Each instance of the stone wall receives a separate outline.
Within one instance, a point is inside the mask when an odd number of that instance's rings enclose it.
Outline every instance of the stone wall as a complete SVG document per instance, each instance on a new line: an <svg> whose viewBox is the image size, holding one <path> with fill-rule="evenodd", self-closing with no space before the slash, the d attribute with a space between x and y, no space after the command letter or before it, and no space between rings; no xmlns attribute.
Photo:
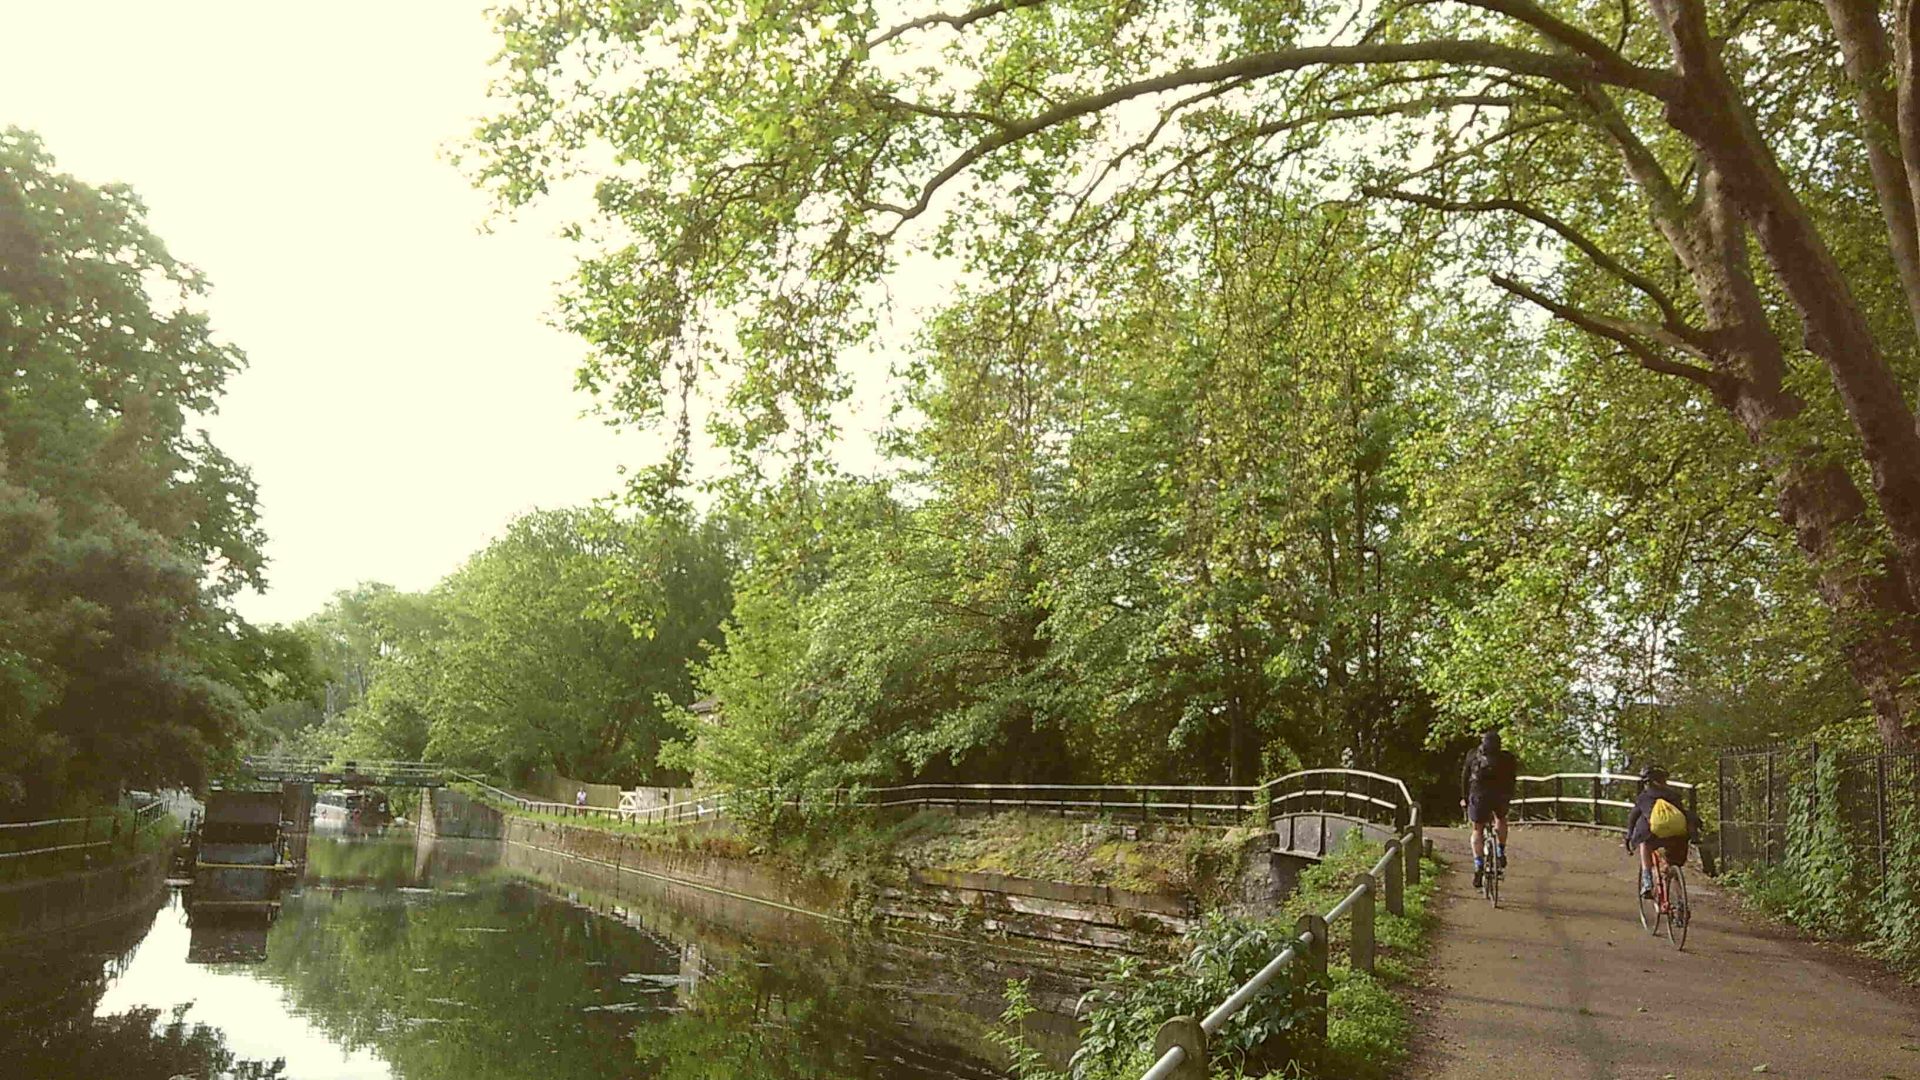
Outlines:
<svg viewBox="0 0 1920 1080"><path fill-rule="evenodd" d="M505 816L502 812L459 791L443 788L425 789L421 802L419 829L424 835L443 838L502 839L505 835Z"/></svg>
<svg viewBox="0 0 1920 1080"><path fill-rule="evenodd" d="M878 884L859 890L833 876L810 873L757 858L724 854L698 842L697 825L645 836L520 817L507 817L505 839L522 861L534 855L587 862L617 880L620 875L641 876L676 886L678 891L754 901L791 913L838 921L861 921L872 915L898 925L972 937L1120 951L1143 951L1153 939L1174 935L1191 924L1194 904L1186 895L1136 893L1104 886L1075 885L1000 875L921 870L892 885Z"/></svg>
<svg viewBox="0 0 1920 1080"><path fill-rule="evenodd" d="M0 948L7 948L70 929L88 926L157 906L166 897L166 872L171 854L163 851L133 856L99 867L66 873L54 877L0 885Z"/></svg>
<svg viewBox="0 0 1920 1080"><path fill-rule="evenodd" d="M599 863L617 871L652 876L696 889L776 905L818 917L840 918L847 909L851 892L845 884L824 874L797 873L759 859L722 855L696 843L698 826L687 826L662 835L644 836L514 816L507 819L504 839L510 844Z"/></svg>

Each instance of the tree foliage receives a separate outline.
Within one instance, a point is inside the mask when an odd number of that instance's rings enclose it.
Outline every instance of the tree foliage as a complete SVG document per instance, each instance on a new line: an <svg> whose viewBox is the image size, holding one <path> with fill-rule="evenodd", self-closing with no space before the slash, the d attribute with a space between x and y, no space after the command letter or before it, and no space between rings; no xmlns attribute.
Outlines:
<svg viewBox="0 0 1920 1080"><path fill-rule="evenodd" d="M1239 176L1300 178L1323 194L1445 220L1457 265L1489 269L1492 288L1464 289L1456 301L1533 308L1581 335L1550 343L1559 358L1606 358L1605 381L1672 379L1644 395L1674 456L1738 454L1726 472L1759 478L1774 507L1765 531L1792 539L1806 568L1797 588L1820 598L1832 647L1870 700L1885 742L1905 743L1920 701L1920 434L1906 390L1914 384L1920 276L1915 204L1920 89L1907 20L1871 3L1709 5L1692 0L1596 5L1544 0L1418 4L1021 0L950 10L935 5L634 3L605 8L538 0L502 11L501 112L477 133L469 158L478 179L515 207L584 170L596 178L597 220L565 313L597 349L584 380L643 423L673 411L709 371L723 375L733 436L779 449L779 434L823 423L839 393L835 356L867 334L892 271L926 252L995 281L1013 269L1089 302L1106 279L1095 269L1139 246L1173 248L1214 231L1207 195ZM1514 595L1501 634L1519 635L1537 598ZM1699 553L1715 538L1683 537Z"/></svg>
<svg viewBox="0 0 1920 1080"><path fill-rule="evenodd" d="M679 734L680 712L693 701L689 664L717 641L720 621L730 606L731 551L724 521L701 522L679 511L629 517L596 508L531 513L513 521L505 533L427 593L404 593L376 583L341 592L324 612L300 624L327 670L339 718L308 730L303 747L375 758L443 761L518 780L541 770L597 782L632 783L656 780L660 744Z"/></svg>
<svg viewBox="0 0 1920 1080"><path fill-rule="evenodd" d="M241 737L247 712L264 704L282 666L299 678L299 658L276 632L250 629L228 604L237 591L263 583L253 483L198 427L243 357L216 337L196 305L208 286L196 271L176 260L146 227L144 206L125 186L94 187L58 171L37 138L17 129L0 130L0 807L43 808L65 797L109 797L125 784L199 783L209 760Z"/></svg>

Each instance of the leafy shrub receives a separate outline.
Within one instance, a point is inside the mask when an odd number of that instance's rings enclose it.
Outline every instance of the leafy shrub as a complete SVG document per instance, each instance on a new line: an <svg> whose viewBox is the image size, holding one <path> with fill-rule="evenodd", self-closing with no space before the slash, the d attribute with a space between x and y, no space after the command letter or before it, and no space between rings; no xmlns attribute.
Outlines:
<svg viewBox="0 0 1920 1080"><path fill-rule="evenodd" d="M1125 957L1087 997L1083 1040L1070 1065L1074 1080L1106 1080L1110 1077L1136 1076L1152 1064L1151 1048L1160 1025L1176 1015L1204 1016L1281 952L1295 936L1290 925L1210 914L1187 934L1188 954L1169 965L1153 965ZM1209 1041L1214 1065L1253 1075L1316 1060L1322 1047L1310 1021L1308 992L1312 985L1302 966L1295 965L1279 974L1262 994Z"/></svg>
<svg viewBox="0 0 1920 1080"><path fill-rule="evenodd" d="M1910 977L1920 977L1920 807L1903 787L1894 784L1881 794L1886 804L1884 875L1878 844L1881 831L1863 806L1849 815L1840 782L1841 769L1862 767L1858 760L1847 766L1831 755L1814 758L1814 768L1791 784L1785 848L1778 864L1744 867L1728 877L1748 903L1766 915L1787 920L1821 937L1857 942Z"/></svg>

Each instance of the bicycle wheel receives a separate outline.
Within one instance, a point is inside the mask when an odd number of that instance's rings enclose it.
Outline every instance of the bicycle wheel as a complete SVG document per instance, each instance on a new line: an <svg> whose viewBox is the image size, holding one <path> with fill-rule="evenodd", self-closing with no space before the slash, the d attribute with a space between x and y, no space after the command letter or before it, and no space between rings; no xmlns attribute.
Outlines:
<svg viewBox="0 0 1920 1080"><path fill-rule="evenodd" d="M1489 859L1489 864L1486 868L1483 891L1491 906L1497 909L1499 905L1499 890L1501 873L1497 866L1493 864L1493 860Z"/></svg>
<svg viewBox="0 0 1920 1080"><path fill-rule="evenodd" d="M1660 917L1657 897L1642 896L1637 875L1633 886L1637 899L1638 911L1641 924L1644 930L1656 935L1659 933Z"/></svg>
<svg viewBox="0 0 1920 1080"><path fill-rule="evenodd" d="M1684 875L1679 867L1669 866L1667 870L1667 904L1669 911L1667 918L1668 936L1678 950L1684 950L1691 915Z"/></svg>

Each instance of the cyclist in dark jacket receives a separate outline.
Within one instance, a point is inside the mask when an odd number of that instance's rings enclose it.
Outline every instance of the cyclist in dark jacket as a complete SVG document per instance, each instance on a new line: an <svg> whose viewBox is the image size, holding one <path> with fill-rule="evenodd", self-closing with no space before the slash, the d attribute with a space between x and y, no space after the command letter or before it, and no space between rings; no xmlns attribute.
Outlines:
<svg viewBox="0 0 1920 1080"><path fill-rule="evenodd" d="M1686 865L1689 840L1702 832L1702 821L1687 805L1684 794L1669 786L1667 770L1651 763L1640 773L1640 790L1628 819L1626 844L1629 850L1637 852L1640 868L1641 895L1644 899L1652 896L1653 849L1657 845L1663 846L1669 863L1678 866ZM1687 833L1674 837L1657 837L1651 832L1651 819L1655 804L1664 800L1683 813L1687 823Z"/></svg>
<svg viewBox="0 0 1920 1080"><path fill-rule="evenodd" d="M1462 772L1462 805L1472 826L1472 848L1474 859L1474 888L1481 888L1486 867L1485 852L1485 833L1488 823L1494 824L1494 864L1503 870L1507 865L1508 811L1514 794L1518 770L1517 757L1501 748L1501 737L1497 731L1489 731L1484 735L1481 745L1467 755Z"/></svg>

